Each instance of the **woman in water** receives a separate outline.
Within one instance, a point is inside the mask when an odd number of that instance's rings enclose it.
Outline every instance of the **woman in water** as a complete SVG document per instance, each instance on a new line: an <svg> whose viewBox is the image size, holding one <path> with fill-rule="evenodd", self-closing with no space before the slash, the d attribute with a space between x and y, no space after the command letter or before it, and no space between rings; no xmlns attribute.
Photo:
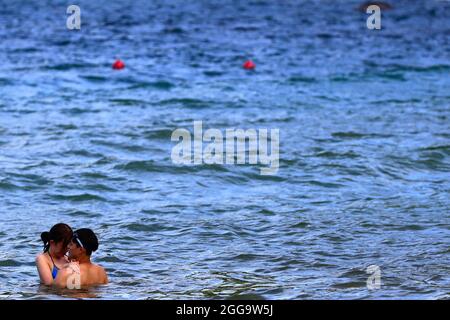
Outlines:
<svg viewBox="0 0 450 320"><path fill-rule="evenodd" d="M73 230L66 224L60 223L53 226L50 230L50 232L44 232L41 234L41 238L44 244L44 251L36 257L36 263L41 283L45 285L52 285L54 280L57 276L59 270L65 266L69 262L67 257L65 255L67 252L68 246L72 239L73 235Z"/></svg>

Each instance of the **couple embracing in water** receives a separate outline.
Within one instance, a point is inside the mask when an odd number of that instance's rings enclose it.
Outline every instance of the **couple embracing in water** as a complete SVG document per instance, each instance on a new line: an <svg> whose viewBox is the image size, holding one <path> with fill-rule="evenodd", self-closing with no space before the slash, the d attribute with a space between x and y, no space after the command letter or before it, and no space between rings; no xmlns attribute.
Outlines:
<svg viewBox="0 0 450 320"><path fill-rule="evenodd" d="M85 228L74 231L67 224L59 223L52 227L49 232L43 232L40 237L44 243L44 252L40 254L36 257L36 263L41 283L47 285L53 285L60 288L78 289L82 286L99 285L108 283L107 275L104 268L91 262L91 254L98 249L98 240L94 232L90 229Z"/></svg>

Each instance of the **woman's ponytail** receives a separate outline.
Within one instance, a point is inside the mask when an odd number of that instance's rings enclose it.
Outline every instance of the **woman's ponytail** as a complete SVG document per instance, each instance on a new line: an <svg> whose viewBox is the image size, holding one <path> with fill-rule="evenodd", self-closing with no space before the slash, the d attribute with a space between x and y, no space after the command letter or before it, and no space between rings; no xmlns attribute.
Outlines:
<svg viewBox="0 0 450 320"><path fill-rule="evenodd" d="M48 251L49 250L50 234L49 232L42 232L41 235L41 239L44 244L44 253Z"/></svg>
<svg viewBox="0 0 450 320"><path fill-rule="evenodd" d="M56 243L62 242L63 246L67 246L71 239L72 239L73 231L67 224L59 223L55 225L50 229L50 232L42 232L41 235L41 239L44 244L44 253L48 251L50 247L50 241L53 241L52 240Z"/></svg>

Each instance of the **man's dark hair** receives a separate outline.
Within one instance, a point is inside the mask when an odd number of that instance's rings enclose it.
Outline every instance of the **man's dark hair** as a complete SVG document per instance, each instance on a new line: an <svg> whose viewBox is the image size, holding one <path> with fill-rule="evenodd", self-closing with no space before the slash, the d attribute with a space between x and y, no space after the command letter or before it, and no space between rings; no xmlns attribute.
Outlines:
<svg viewBox="0 0 450 320"><path fill-rule="evenodd" d="M79 247L81 243L81 246L86 250L86 254L89 256L98 249L99 243L98 244L98 239L94 232L90 229L86 228L81 228L83 229L79 229L74 232L74 241Z"/></svg>

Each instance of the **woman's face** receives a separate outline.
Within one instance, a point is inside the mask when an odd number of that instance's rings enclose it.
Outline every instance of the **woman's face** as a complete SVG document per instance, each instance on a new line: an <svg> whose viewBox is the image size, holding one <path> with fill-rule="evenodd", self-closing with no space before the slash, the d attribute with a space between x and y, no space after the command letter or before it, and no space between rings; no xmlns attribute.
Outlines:
<svg viewBox="0 0 450 320"><path fill-rule="evenodd" d="M64 242L63 241L59 242L50 241L51 250L53 254L60 257L64 256L67 252L68 248L67 246L64 246Z"/></svg>

